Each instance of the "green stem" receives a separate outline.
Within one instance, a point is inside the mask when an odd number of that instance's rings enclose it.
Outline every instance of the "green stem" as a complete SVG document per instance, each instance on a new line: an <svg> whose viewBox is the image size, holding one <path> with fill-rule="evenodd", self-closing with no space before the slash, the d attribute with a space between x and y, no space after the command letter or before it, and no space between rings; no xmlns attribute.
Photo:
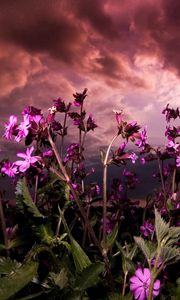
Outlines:
<svg viewBox="0 0 180 300"><path fill-rule="evenodd" d="M107 173L108 159L109 155L112 145L116 139L118 135L119 134L116 134L111 141L108 147L105 158L103 164L103 240L103 251L105 254L107 250L106 247L106 238L107 240L106 231L106 226L107 208Z"/></svg>
<svg viewBox="0 0 180 300"><path fill-rule="evenodd" d="M175 191L175 183L176 171L176 167L174 167L172 178L172 193L176 192Z"/></svg>
<svg viewBox="0 0 180 300"><path fill-rule="evenodd" d="M8 247L8 240L6 230L6 224L4 214L2 203L2 199L0 196L0 221L3 235L4 241L4 243L7 250Z"/></svg>
<svg viewBox="0 0 180 300"><path fill-rule="evenodd" d="M159 155L159 153L157 153L157 157L159 170L161 181L163 191L164 197L164 205L166 205L166 193L164 181L162 171L161 163Z"/></svg>
<svg viewBox="0 0 180 300"><path fill-rule="evenodd" d="M61 152L61 157L63 157L63 153L64 143L64 135L65 137L64 132L66 127L67 115L68 112L66 110L63 124L62 134L61 143L60 154Z"/></svg>
<svg viewBox="0 0 180 300"><path fill-rule="evenodd" d="M126 285L127 276L128 272L126 271L124 275L123 285L122 292L122 296L124 296L125 295Z"/></svg>
<svg viewBox="0 0 180 300"><path fill-rule="evenodd" d="M99 249L101 252L101 247L96 236L94 231L88 219L85 211L83 206L82 206L78 196L74 188L73 187L71 180L62 162L61 158L53 141L49 129L48 131L48 138L52 148L55 155L61 171L64 177L64 178L70 189L74 199L78 207L86 225L90 234L91 234L93 240L95 244ZM58 176L58 172L57 170L55 174ZM60 179L62 180L62 175L60 175Z"/></svg>

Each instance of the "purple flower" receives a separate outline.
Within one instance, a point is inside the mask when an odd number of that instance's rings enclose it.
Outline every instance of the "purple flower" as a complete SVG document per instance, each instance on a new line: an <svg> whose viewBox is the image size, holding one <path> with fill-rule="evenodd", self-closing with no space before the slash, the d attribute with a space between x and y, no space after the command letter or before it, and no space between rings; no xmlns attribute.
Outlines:
<svg viewBox="0 0 180 300"><path fill-rule="evenodd" d="M24 121L20 123L20 124L17 129L18 129L18 133L16 137L15 138L16 141L19 142L23 139L22 138L26 137L28 135L30 126L31 126L30 122L29 115L24 115Z"/></svg>
<svg viewBox="0 0 180 300"><path fill-rule="evenodd" d="M80 106L84 103L83 102L87 95L87 91L88 91L86 87L83 92L84 93L79 93L73 94L74 100L74 105L76 106Z"/></svg>
<svg viewBox="0 0 180 300"><path fill-rule="evenodd" d="M41 157L39 156L31 156L32 152L34 151L34 147L33 146L29 148L27 148L26 153L17 153L17 156L23 158L24 160L25 161L20 160L15 162L15 165L19 166L19 170L20 172L24 172L28 169L29 169L31 165L32 165L36 162L41 160Z"/></svg>
<svg viewBox="0 0 180 300"><path fill-rule="evenodd" d="M134 164L138 158L138 156L133 152L129 155L129 160L130 158L133 164Z"/></svg>
<svg viewBox="0 0 180 300"><path fill-rule="evenodd" d="M138 125L136 121L132 121L130 123L126 124L125 125L123 135L124 138L129 139L127 138L132 137L133 139L134 135L136 135L141 127Z"/></svg>
<svg viewBox="0 0 180 300"><path fill-rule="evenodd" d="M151 234L153 233L154 229L154 225L149 222L150 221L145 221L141 227L140 228L141 233L146 237L147 237Z"/></svg>
<svg viewBox="0 0 180 300"><path fill-rule="evenodd" d="M15 127L16 129L17 117L13 115L12 114L9 118L9 123L6 123L5 126L5 132L3 136L5 138L9 140L12 139L12 136L14 132Z"/></svg>
<svg viewBox="0 0 180 300"><path fill-rule="evenodd" d="M97 126L95 123L94 118L93 120L92 114L90 114L87 120L87 132L91 130L94 130Z"/></svg>
<svg viewBox="0 0 180 300"><path fill-rule="evenodd" d="M169 108L169 104L167 104L166 108L162 111L163 112L161 113L166 115L166 121L169 123L171 119L175 119L174 120L179 117L180 117L180 115L179 108L176 109L176 110L172 108Z"/></svg>
<svg viewBox="0 0 180 300"><path fill-rule="evenodd" d="M176 166L179 167L180 167L180 154L178 157L177 155L176 162Z"/></svg>
<svg viewBox="0 0 180 300"><path fill-rule="evenodd" d="M115 114L116 120L118 125L121 125L122 121L123 110L113 110L113 111Z"/></svg>
<svg viewBox="0 0 180 300"><path fill-rule="evenodd" d="M10 177L14 177L17 173L17 167L16 165L11 163L12 162L5 162L2 168L1 167L1 172L9 176Z"/></svg>
<svg viewBox="0 0 180 300"><path fill-rule="evenodd" d="M45 149L43 152L43 157L52 157L53 155L53 151L50 149Z"/></svg>
<svg viewBox="0 0 180 300"><path fill-rule="evenodd" d="M143 300L147 299L148 295L149 288L151 279L151 273L149 269L147 268L138 268L135 273L135 275L130 278L130 289L132 293L133 291L134 297L134 298L139 300ZM157 279L154 284L152 294L153 298L159 295L160 289L160 280Z"/></svg>
<svg viewBox="0 0 180 300"><path fill-rule="evenodd" d="M60 98L56 99L54 99L53 102L54 102L54 106L55 106L57 111L60 112L65 112L69 111L71 104L70 102L67 106L66 106L64 101Z"/></svg>
<svg viewBox="0 0 180 300"><path fill-rule="evenodd" d="M137 140L135 144L140 148L143 148L144 149L147 143L147 130L145 127L144 129L141 133L140 132L138 137L137 135Z"/></svg>

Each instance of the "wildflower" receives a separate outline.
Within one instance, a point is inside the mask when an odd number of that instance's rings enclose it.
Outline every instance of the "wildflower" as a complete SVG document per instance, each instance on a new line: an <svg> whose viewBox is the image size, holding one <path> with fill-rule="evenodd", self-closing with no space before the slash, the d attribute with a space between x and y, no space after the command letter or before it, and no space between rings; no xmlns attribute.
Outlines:
<svg viewBox="0 0 180 300"><path fill-rule="evenodd" d="M147 143L147 130L145 127L144 130L140 133L139 134L139 135L135 144L140 148L143 148L144 149Z"/></svg>
<svg viewBox="0 0 180 300"><path fill-rule="evenodd" d="M69 111L71 104L70 102L67 106L66 106L64 101L60 98L56 99L54 99L53 102L54 102L54 106L55 106L57 111L60 112L65 112Z"/></svg>
<svg viewBox="0 0 180 300"><path fill-rule="evenodd" d="M91 130L94 130L97 126L95 123L95 122L91 114L90 114L87 120L87 132Z"/></svg>
<svg viewBox="0 0 180 300"><path fill-rule="evenodd" d="M177 155L176 162L176 166L179 167L180 167L180 154L178 157Z"/></svg>
<svg viewBox="0 0 180 300"><path fill-rule="evenodd" d="M134 164L138 158L138 156L133 152L129 155L129 160L130 158L133 164Z"/></svg>
<svg viewBox="0 0 180 300"><path fill-rule="evenodd" d="M137 133L138 133L139 129L141 128L137 123L136 121L133 121L125 125L123 135L124 138L128 139L129 137L133 137L131 138L135 137L133 135Z"/></svg>
<svg viewBox="0 0 180 300"><path fill-rule="evenodd" d="M5 162L2 168L1 167L1 172L9 176L10 177L14 177L17 173L17 166L14 166L16 165L11 163L11 162Z"/></svg>
<svg viewBox="0 0 180 300"><path fill-rule="evenodd" d="M28 169L29 169L31 165L33 166L36 162L41 160L41 157L37 156L31 156L32 152L34 151L34 147L33 146L29 148L27 148L26 153L17 153L17 156L23 158L24 160L25 161L20 160L15 162L15 165L19 166L19 170L20 172L24 172Z"/></svg>
<svg viewBox="0 0 180 300"><path fill-rule="evenodd" d="M67 153L64 159L64 162L67 163L69 161L73 161L77 163L79 163L81 160L81 156L79 150L80 150L79 146L80 145L76 143L72 143L67 149Z"/></svg>
<svg viewBox="0 0 180 300"><path fill-rule="evenodd" d="M176 109L176 110L172 108L169 108L169 104L167 104L166 108L162 111L163 112L161 113L166 115L166 121L169 123L171 119L175 119L174 120L179 117L180 117L180 115L179 108Z"/></svg>
<svg viewBox="0 0 180 300"><path fill-rule="evenodd" d="M134 297L134 298L139 300L143 300L147 299L148 295L149 288L151 279L151 273L149 269L147 268L138 268L135 273L135 275L130 278L130 289L132 293L133 291ZM160 280L157 279L154 284L152 294L153 298L159 295L160 289Z"/></svg>
<svg viewBox="0 0 180 300"><path fill-rule="evenodd" d="M18 129L18 133L16 137L15 138L16 141L19 142L20 142L22 138L26 137L28 135L30 126L31 126L29 117L28 115L24 115L24 119L17 128Z"/></svg>
<svg viewBox="0 0 180 300"><path fill-rule="evenodd" d="M87 91L88 91L86 87L83 92L84 93L79 93L73 94L73 96L75 100L74 101L74 105L76 106L80 106L84 103L83 102L87 95Z"/></svg>
<svg viewBox="0 0 180 300"><path fill-rule="evenodd" d="M122 120L123 110L113 110L113 111L115 114L116 120L119 126L122 122Z"/></svg>
<svg viewBox="0 0 180 300"><path fill-rule="evenodd" d="M3 136L5 138L9 140L12 139L12 135L14 134L14 129L16 128L17 118L16 116L12 115L9 118L9 123L6 123L5 126L5 132Z"/></svg>
<svg viewBox="0 0 180 300"><path fill-rule="evenodd" d="M154 225L149 222L150 221L145 221L141 227L140 228L141 233L146 237L147 237L151 234L153 233L154 229Z"/></svg>
<svg viewBox="0 0 180 300"><path fill-rule="evenodd" d="M51 149L48 149L44 150L44 151L42 155L44 156L42 157L52 157L53 155L53 151Z"/></svg>

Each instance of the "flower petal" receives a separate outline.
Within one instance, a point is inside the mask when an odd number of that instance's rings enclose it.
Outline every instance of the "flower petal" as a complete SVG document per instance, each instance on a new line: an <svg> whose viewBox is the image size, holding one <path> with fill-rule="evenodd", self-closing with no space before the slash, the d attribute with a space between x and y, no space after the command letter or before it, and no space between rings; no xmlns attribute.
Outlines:
<svg viewBox="0 0 180 300"><path fill-rule="evenodd" d="M134 297L135 299L139 299L140 296L141 298L141 294L142 292L144 296L143 290L144 292L144 288L142 287L138 287L134 292ZM143 299L144 299L144 298L143 297Z"/></svg>
<svg viewBox="0 0 180 300"><path fill-rule="evenodd" d="M130 282L138 285L139 286L140 285L141 287L142 283L142 281L136 276L134 276L130 278Z"/></svg>
<svg viewBox="0 0 180 300"><path fill-rule="evenodd" d="M30 167L30 164L26 162L25 162L19 167L19 171L24 172Z"/></svg>
<svg viewBox="0 0 180 300"><path fill-rule="evenodd" d="M146 279L144 275L143 270L142 268L138 268L135 273L135 274L142 282L146 281Z"/></svg>
<svg viewBox="0 0 180 300"><path fill-rule="evenodd" d="M24 153L17 153L17 156L22 158L26 159L27 155Z"/></svg>

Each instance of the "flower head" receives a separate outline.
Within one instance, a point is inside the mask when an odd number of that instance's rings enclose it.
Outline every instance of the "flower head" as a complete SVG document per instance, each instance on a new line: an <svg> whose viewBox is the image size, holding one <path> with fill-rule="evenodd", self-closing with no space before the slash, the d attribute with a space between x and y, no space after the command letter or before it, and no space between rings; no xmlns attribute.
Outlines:
<svg viewBox="0 0 180 300"><path fill-rule="evenodd" d="M146 237L147 237L151 234L153 233L154 229L154 225L148 221L145 221L141 227L140 228L141 233Z"/></svg>
<svg viewBox="0 0 180 300"><path fill-rule="evenodd" d="M41 160L41 157L37 156L31 156L32 152L34 151L34 147L33 146L29 148L27 148L26 153L17 153L17 156L23 158L24 160L25 161L20 160L15 162L15 165L18 166L19 166L19 170L20 172L24 172L28 169L29 169L31 165L33 166L36 162Z"/></svg>
<svg viewBox="0 0 180 300"><path fill-rule="evenodd" d="M163 112L161 113L166 115L166 121L169 123L171 119L175 119L179 117L180 117L180 115L179 108L175 109L171 108L169 108L169 104L167 104L166 108L162 111Z"/></svg>
<svg viewBox="0 0 180 300"><path fill-rule="evenodd" d="M88 91L86 87L83 92L84 93L79 93L73 94L74 100L74 105L76 106L80 106L84 103L83 102L87 95L87 91Z"/></svg>
<svg viewBox="0 0 180 300"><path fill-rule="evenodd" d="M9 176L10 177L14 177L17 173L17 167L16 165L11 163L12 162L5 162L2 168L1 167L1 172Z"/></svg>
<svg viewBox="0 0 180 300"><path fill-rule="evenodd" d="M90 114L87 120L87 131L91 131L90 130L94 131L94 130L97 126L95 123L95 122L91 114Z"/></svg>
<svg viewBox="0 0 180 300"><path fill-rule="evenodd" d="M134 298L139 300L143 300L147 299L148 295L149 288L151 279L151 274L150 269L146 268L138 268L135 273L135 275L130 278L130 289L132 293L133 291L134 297ZM152 294L153 298L159 295L160 289L160 280L157 279L154 283L153 290Z"/></svg>
<svg viewBox="0 0 180 300"><path fill-rule="evenodd" d="M3 136L3 137L9 140L12 139L12 136L14 132L15 127L16 129L17 117L13 115L12 114L9 118L9 122L5 124L5 132Z"/></svg>
<svg viewBox="0 0 180 300"><path fill-rule="evenodd" d="M29 115L26 114L25 116L24 114L24 118L23 122L21 122L17 129L18 129L18 133L16 137L15 138L16 141L19 142L23 139L22 138L26 137L28 135L30 126L31 126L30 122Z"/></svg>
<svg viewBox="0 0 180 300"><path fill-rule="evenodd" d="M138 158L138 156L133 152L129 155L129 160L130 158L133 164L134 164Z"/></svg>
<svg viewBox="0 0 180 300"><path fill-rule="evenodd" d="M140 148L144 149L147 143L147 130L145 127L144 129L140 134L139 132L139 137L138 135L137 140L135 144Z"/></svg>

